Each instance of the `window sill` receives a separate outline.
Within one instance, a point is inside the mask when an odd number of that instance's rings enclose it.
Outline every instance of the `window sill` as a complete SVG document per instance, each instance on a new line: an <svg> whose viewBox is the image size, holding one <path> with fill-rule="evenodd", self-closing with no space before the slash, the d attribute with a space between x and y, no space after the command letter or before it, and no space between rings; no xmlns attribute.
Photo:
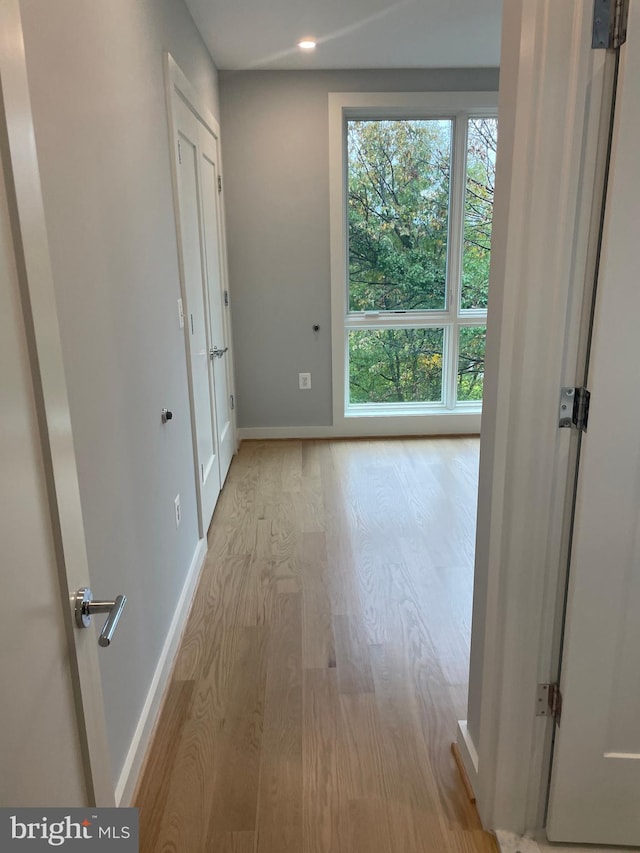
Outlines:
<svg viewBox="0 0 640 853"><path fill-rule="evenodd" d="M392 418L443 416L461 416L473 414L478 415L482 414L482 403L466 403L460 404L453 409L448 408L440 404L408 403L403 405L385 404L353 404L346 407L344 415L345 419L371 418L375 417Z"/></svg>

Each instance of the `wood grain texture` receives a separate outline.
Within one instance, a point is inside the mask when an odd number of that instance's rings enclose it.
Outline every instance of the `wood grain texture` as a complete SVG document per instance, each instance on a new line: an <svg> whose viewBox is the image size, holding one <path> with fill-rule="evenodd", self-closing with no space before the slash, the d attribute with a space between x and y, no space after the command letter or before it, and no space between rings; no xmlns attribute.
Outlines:
<svg viewBox="0 0 640 853"><path fill-rule="evenodd" d="M163 747L151 749L144 768L140 787L136 797L136 802L139 808L140 849L142 853L151 853L155 850L161 827L158 817L162 814L169 795L173 768L183 729L187 720L194 686L193 682L174 680L168 686L153 743Z"/></svg>
<svg viewBox="0 0 640 853"><path fill-rule="evenodd" d="M478 440L464 439L245 442L233 463L208 535L209 551L137 799L141 811L142 853L441 853L496 853L494 838L482 830L449 748L466 703L477 490Z"/></svg>

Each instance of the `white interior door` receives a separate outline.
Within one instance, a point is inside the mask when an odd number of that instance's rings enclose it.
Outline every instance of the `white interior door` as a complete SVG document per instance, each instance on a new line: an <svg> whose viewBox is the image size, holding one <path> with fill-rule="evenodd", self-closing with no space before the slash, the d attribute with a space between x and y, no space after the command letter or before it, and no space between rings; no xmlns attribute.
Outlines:
<svg viewBox="0 0 640 853"><path fill-rule="evenodd" d="M192 112L179 97L174 104L178 138L177 153L177 175L179 206L179 229L185 303L185 321L189 363L192 426L196 451L196 474L200 514L200 535L204 536L210 523L221 487L214 380L210 347L207 262L203 233L201 195L199 135L200 124Z"/></svg>
<svg viewBox="0 0 640 853"><path fill-rule="evenodd" d="M583 436L567 607L561 686L563 701L561 726L557 729L546 834L552 841L620 845L640 845L640 396L637 392L640 301L637 256L640 231L640 170L638 166L638 141L640 137L640 5L631 2L627 44L622 45L610 177L590 365L591 406L587 433Z"/></svg>
<svg viewBox="0 0 640 853"><path fill-rule="evenodd" d="M19 292L12 255L4 184L0 175L0 385L3 389L0 410L0 467L3 473L3 511L0 515L0 540L3 544L3 593L0 597L0 677L4 686L2 700L0 805L85 805L86 794L63 617L39 439L36 410Z"/></svg>
<svg viewBox="0 0 640 853"><path fill-rule="evenodd" d="M211 363L215 393L215 403L221 483L225 480L235 448L231 406L229 366L229 342L225 320L228 303L224 295L224 263L222 249L222 239L219 179L219 156L217 140L205 125L199 121L200 159L200 172L202 192L203 223L206 264L210 349L214 353Z"/></svg>
<svg viewBox="0 0 640 853"><path fill-rule="evenodd" d="M3 564L0 603L0 768L0 806L51 806L114 805L114 788L109 764L95 630L77 630L73 621L72 592L89 584L80 500L35 149L17 0L4 0L0 5L0 103L0 134L8 137L8 155L0 165L0 462L3 507L0 519Z"/></svg>

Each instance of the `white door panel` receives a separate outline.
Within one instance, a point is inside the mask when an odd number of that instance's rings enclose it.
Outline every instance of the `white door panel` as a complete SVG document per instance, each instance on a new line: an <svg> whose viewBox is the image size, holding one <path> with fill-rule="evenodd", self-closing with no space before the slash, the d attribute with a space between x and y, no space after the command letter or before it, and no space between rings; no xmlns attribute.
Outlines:
<svg viewBox="0 0 640 853"><path fill-rule="evenodd" d="M205 254L201 236L202 230L199 170L198 121L182 101L177 104L176 115L179 143L178 184L182 265L186 303L186 330L189 352L192 413L192 424L195 435L197 477L201 517L201 535L205 535L215 508L221 485L217 445L214 388L209 356L208 295Z"/></svg>
<svg viewBox="0 0 640 853"><path fill-rule="evenodd" d="M0 598L0 806L114 806L114 788L111 774L95 630L75 628L71 600L76 588L90 586L76 466L39 177L17 0L4 0L0 5L0 125L8 143L0 167L0 462L3 508L0 518L4 584ZM113 590L97 590L101 598L117 593ZM21 275L16 274L18 256Z"/></svg>
<svg viewBox="0 0 640 853"><path fill-rule="evenodd" d="M217 143L214 137L201 122L199 130L204 239L206 256L209 314L210 345L223 355L214 357L211 362L214 375L216 418L221 481L224 482L234 451L234 443L231 412L228 368L229 362L229 343L226 335L224 289L224 275L221 248L222 237L220 223L218 180L219 176Z"/></svg>
<svg viewBox="0 0 640 853"><path fill-rule="evenodd" d="M3 591L0 597L0 674L3 690L0 736L0 803L4 806L48 805L53 806L85 805L86 795L78 735L52 536L23 318L13 260L3 179L0 173L0 385L3 394L0 409L0 464L3 486L0 540L3 544Z"/></svg>
<svg viewBox="0 0 640 853"><path fill-rule="evenodd" d="M204 536L210 522L219 492L227 474L235 448L235 439L231 409L229 335L224 294L225 273L222 226L219 195L219 155L217 138L185 100L186 95L173 84L170 101L178 142L177 180L179 217L179 238L186 306L187 332L190 367L192 422L195 438L200 509L200 533ZM178 73L169 60L169 73Z"/></svg>
<svg viewBox="0 0 640 853"><path fill-rule="evenodd" d="M588 428L582 444L561 679L563 707L554 756L547 831L550 840L615 845L640 845L640 549L640 396L637 392L640 291L637 269L637 245L640 232L640 172L636 158L640 133L640 6L631 2L628 41L622 48L610 177L590 365L589 387L592 394Z"/></svg>

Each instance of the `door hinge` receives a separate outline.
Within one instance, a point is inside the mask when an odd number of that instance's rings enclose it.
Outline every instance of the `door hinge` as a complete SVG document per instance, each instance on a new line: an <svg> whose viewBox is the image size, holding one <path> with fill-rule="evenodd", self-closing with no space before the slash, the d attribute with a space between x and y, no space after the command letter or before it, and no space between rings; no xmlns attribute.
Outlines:
<svg viewBox="0 0 640 853"><path fill-rule="evenodd" d="M234 410L235 408L235 399L233 394L231 394L230 397L231 409Z"/></svg>
<svg viewBox="0 0 640 853"><path fill-rule="evenodd" d="M218 192L221 193L222 191L222 179L220 175L218 175Z"/></svg>
<svg viewBox="0 0 640 853"><path fill-rule="evenodd" d="M629 6L629 0L594 0L594 5L592 39L592 49L617 49L626 41Z"/></svg>
<svg viewBox="0 0 640 853"><path fill-rule="evenodd" d="M178 154L178 158L179 164L182 164L181 145L181 141L182 140L178 139L177 146Z"/></svg>
<svg viewBox="0 0 640 853"><path fill-rule="evenodd" d="M559 685L556 683L541 683L537 685L536 700L536 716L549 716L553 717L557 725L560 725L562 706L562 697Z"/></svg>
<svg viewBox="0 0 640 853"><path fill-rule="evenodd" d="M559 411L559 428L576 428L584 433L587 429L590 401L590 393L585 387L565 387L561 389L561 395Z"/></svg>
<svg viewBox="0 0 640 853"><path fill-rule="evenodd" d="M224 305L228 307L229 305L229 295L228 290L224 290Z"/></svg>

